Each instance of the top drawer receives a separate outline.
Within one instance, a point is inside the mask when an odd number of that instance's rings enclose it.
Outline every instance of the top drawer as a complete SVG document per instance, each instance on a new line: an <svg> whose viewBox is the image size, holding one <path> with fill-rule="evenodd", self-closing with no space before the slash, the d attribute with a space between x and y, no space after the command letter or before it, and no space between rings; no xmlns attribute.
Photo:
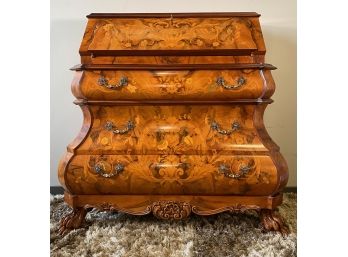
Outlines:
<svg viewBox="0 0 348 257"><path fill-rule="evenodd" d="M203 70L171 69L169 70L161 69L124 70L126 69L90 70L90 69L78 71L73 82L72 87L74 95L79 99L83 99L95 101L134 100L230 100L253 99L267 99L273 94L275 86L271 73L269 69L221 69Z"/></svg>
<svg viewBox="0 0 348 257"><path fill-rule="evenodd" d="M194 13L188 14L169 13L165 14L92 14L87 16L89 19L80 48L80 56L118 56L167 55L247 55L249 56L253 54L260 55L265 54L265 47L261 30L258 18L260 15L256 13Z"/></svg>

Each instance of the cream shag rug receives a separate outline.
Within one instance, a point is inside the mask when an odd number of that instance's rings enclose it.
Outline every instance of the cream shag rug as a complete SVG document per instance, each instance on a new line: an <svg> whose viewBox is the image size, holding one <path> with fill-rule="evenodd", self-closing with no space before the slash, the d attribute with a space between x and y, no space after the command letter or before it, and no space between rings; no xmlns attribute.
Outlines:
<svg viewBox="0 0 348 257"><path fill-rule="evenodd" d="M296 194L288 193L284 195L284 203L277 209L285 220L291 232L288 236L284 237L275 232L263 233L259 224L258 216L252 211L244 214L230 213L223 213L207 217L201 217L192 214L189 219L181 221L161 221L151 215L143 216L134 216L126 214L113 212L102 212L95 210L88 213L86 218L89 226L72 231L62 237L56 234L60 218L72 210L63 202L63 195L51 196L51 227L51 257L65 256L88 257L176 257L230 257L234 256L283 257L296 256Z"/></svg>

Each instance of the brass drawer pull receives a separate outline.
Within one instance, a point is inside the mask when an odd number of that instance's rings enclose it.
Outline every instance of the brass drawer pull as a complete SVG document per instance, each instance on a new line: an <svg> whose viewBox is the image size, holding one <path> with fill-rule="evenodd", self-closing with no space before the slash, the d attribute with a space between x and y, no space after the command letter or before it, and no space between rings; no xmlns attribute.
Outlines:
<svg viewBox="0 0 348 257"><path fill-rule="evenodd" d="M237 89L239 88L246 83L246 79L243 77L239 77L237 80L237 84L235 85L228 85L223 77L218 77L216 81L216 83L218 86L222 86L224 88L228 90Z"/></svg>
<svg viewBox="0 0 348 257"><path fill-rule="evenodd" d="M246 165L240 167L238 173L234 172L232 172L228 166L229 165L224 164L220 164L218 168L219 173L224 174L226 177L231 178L237 179L246 176L253 168L252 166Z"/></svg>
<svg viewBox="0 0 348 257"><path fill-rule="evenodd" d="M234 121L231 125L232 129L228 130L222 129L220 125L215 121L212 121L211 123L211 127L212 129L217 131L219 133L225 135L229 135L233 132L240 129L241 125L238 122Z"/></svg>
<svg viewBox="0 0 348 257"><path fill-rule="evenodd" d="M113 177L117 175L123 171L125 167L122 163L116 163L116 165L112 168L113 172L109 173L106 173L105 164L102 162L98 162L94 167L95 172L104 177L107 178Z"/></svg>
<svg viewBox="0 0 348 257"><path fill-rule="evenodd" d="M111 131L115 134L124 134L135 128L135 125L133 121L129 120L125 126L125 128L121 129L117 128L117 126L112 123L114 122L108 121L106 122L105 127L106 130Z"/></svg>
<svg viewBox="0 0 348 257"><path fill-rule="evenodd" d="M102 74L98 80L98 84L101 86L105 87L109 89L117 89L128 85L128 78L125 76L121 76L121 77L118 83L113 85L108 83L110 82L105 78Z"/></svg>

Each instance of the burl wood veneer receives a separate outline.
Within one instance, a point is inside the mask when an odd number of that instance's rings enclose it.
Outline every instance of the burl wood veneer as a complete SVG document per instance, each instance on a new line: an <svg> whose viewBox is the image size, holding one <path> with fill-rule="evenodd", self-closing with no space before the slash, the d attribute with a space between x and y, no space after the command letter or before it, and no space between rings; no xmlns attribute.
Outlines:
<svg viewBox="0 0 348 257"><path fill-rule="evenodd" d="M72 91L76 99L75 103L81 107L84 117L83 125L78 136L69 146L59 165L59 179L65 190L65 200L74 210L61 220L60 233L83 226L85 215L90 208L118 211L139 215L151 213L162 219L183 219L194 213L201 215L210 215L226 211L254 210L259 212L262 226L266 230L287 231L282 220L273 210L282 202L282 191L288 180L287 165L277 146L268 135L263 122L263 114L276 87L270 71L276 68L264 62L265 46L257 13L180 13L174 14L88 14L88 23L80 48L81 64L71 68L76 72L72 84Z"/></svg>

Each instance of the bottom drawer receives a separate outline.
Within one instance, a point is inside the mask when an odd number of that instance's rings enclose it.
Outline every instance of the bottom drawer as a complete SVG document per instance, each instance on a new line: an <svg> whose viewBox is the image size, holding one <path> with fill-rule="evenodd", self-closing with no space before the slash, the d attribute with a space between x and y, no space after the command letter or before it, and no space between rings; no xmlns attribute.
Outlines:
<svg viewBox="0 0 348 257"><path fill-rule="evenodd" d="M66 183L72 194L149 194L174 195L178 194L199 195L270 195L275 189L277 185L277 170L271 158L267 156L189 155L84 155L76 155L69 163L66 170Z"/></svg>

